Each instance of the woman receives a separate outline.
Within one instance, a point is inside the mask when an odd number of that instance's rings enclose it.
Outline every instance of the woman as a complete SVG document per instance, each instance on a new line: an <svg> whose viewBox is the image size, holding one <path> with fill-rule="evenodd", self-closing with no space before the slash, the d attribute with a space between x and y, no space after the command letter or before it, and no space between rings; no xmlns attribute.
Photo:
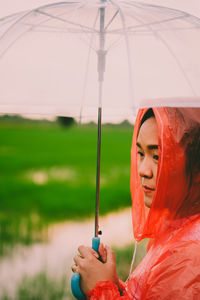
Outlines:
<svg viewBox="0 0 200 300"><path fill-rule="evenodd" d="M99 252L104 262L98 261L96 252L84 246L79 247L80 254L74 258L75 264L72 268L74 272L79 272L81 276L81 288L90 300L100 299L104 300L113 299L200 299L200 108L154 108L152 109L141 109L138 114L135 126L132 149L131 178L132 211L134 235L136 240L140 241L144 238L150 238L147 254L132 274L127 282L123 283L119 280L116 271L114 254L108 246L100 245Z"/></svg>

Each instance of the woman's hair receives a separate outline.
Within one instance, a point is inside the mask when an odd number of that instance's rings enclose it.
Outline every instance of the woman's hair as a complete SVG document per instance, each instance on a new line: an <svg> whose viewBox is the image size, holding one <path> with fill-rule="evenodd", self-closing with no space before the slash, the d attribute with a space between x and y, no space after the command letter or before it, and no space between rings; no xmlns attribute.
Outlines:
<svg viewBox="0 0 200 300"><path fill-rule="evenodd" d="M198 176L200 173L200 125L196 123L196 126L194 126L185 132L181 141L183 147L185 151L186 157L186 175L189 180L188 191L186 196L181 205L177 214L182 217L193 215L200 213L200 182Z"/></svg>
<svg viewBox="0 0 200 300"><path fill-rule="evenodd" d="M141 127L143 123L147 120L152 117L155 117L154 113L152 108L151 108L149 109L148 109L146 113L144 115L141 121L140 126Z"/></svg>
<svg viewBox="0 0 200 300"><path fill-rule="evenodd" d="M189 176L191 181L199 172L200 174L200 125L198 124L194 126L189 130L185 132L181 141L182 144L185 150L186 156L186 174Z"/></svg>

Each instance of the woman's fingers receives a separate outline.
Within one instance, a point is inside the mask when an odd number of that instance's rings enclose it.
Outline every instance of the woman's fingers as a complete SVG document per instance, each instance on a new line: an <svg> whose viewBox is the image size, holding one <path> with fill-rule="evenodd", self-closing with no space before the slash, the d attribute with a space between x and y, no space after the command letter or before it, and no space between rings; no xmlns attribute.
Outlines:
<svg viewBox="0 0 200 300"><path fill-rule="evenodd" d="M105 263L106 263L107 259L107 252L103 244L101 243L99 247L99 250L98 251L100 255L101 259L102 262Z"/></svg>
<svg viewBox="0 0 200 300"><path fill-rule="evenodd" d="M83 265L87 262L85 261L90 261L90 262L95 258L93 257L99 258L99 254L91 248L84 246L79 246L78 250L80 254L77 254L73 259L75 263L75 265L80 266L78 267L83 268Z"/></svg>
<svg viewBox="0 0 200 300"><path fill-rule="evenodd" d="M71 268L71 269L74 273L78 273L78 267L75 263Z"/></svg>
<svg viewBox="0 0 200 300"><path fill-rule="evenodd" d="M76 255L73 259L75 263L77 266L81 264L83 260L83 257L80 255Z"/></svg>
<svg viewBox="0 0 200 300"><path fill-rule="evenodd" d="M108 263L112 263L113 264L114 263L115 265L115 254L113 250L112 252L112 250L109 246L105 246L107 254L107 261Z"/></svg>
<svg viewBox="0 0 200 300"><path fill-rule="evenodd" d="M99 258L99 254L94 250L95 249L89 248L91 252L91 254L95 256L97 258Z"/></svg>
<svg viewBox="0 0 200 300"><path fill-rule="evenodd" d="M82 246L79 246L78 250L81 256L81 257L85 258L92 255L96 257L97 258L99 258L99 254L94 250L92 248L81 245Z"/></svg>
<svg viewBox="0 0 200 300"><path fill-rule="evenodd" d="M82 245L80 246L79 246L78 250L80 254L77 254L73 259L75 263L71 268L73 272L76 272L81 274L84 269L85 271L85 267L89 266L92 262L96 261L97 258L99 258L99 254L94 250L91 248ZM95 257L96 259L93 258Z"/></svg>

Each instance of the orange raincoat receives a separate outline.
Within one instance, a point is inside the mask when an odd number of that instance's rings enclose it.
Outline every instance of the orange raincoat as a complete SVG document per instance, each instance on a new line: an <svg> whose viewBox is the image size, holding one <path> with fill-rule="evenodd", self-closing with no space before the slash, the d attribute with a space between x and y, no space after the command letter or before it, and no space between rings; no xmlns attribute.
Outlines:
<svg viewBox="0 0 200 300"><path fill-rule="evenodd" d="M182 299L189 300L193 299L195 300L200 299L200 108L153 108L158 128L159 144L159 159L156 192L151 207L148 211L144 204L143 196L143 192L141 188L137 168L137 154L136 141L142 119L147 109L141 109L138 114L134 131L131 158L131 183L132 209L134 236L137 241L141 241L144 238L150 238L147 254L142 261L134 271L127 282L121 284L121 293L118 288L114 283L108 281L102 282L98 282L93 290L88 293L87 298L91 300L104 300L121 299L128 300L132 299L149 300L166 300L170 299L178 300Z"/></svg>

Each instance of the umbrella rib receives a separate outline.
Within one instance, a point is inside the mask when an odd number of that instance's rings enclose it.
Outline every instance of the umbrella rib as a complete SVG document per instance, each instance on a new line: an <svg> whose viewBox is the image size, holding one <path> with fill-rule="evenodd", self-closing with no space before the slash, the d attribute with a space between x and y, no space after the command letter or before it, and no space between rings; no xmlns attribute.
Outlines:
<svg viewBox="0 0 200 300"><path fill-rule="evenodd" d="M188 16L189 17L191 17L197 19L199 22L200 20L200 18L194 15L187 13L184 11L178 9L166 7L164 6L157 5L144 3L144 2L139 5L140 4L134 1L133 5L137 7L145 6L148 7L155 9L155 8L158 9L162 10L165 9L169 11L170 11L170 14L173 10L173 12L181 14L179 13L181 13Z"/></svg>
<svg viewBox="0 0 200 300"><path fill-rule="evenodd" d="M111 19L105 27L104 30L108 30L107 29L111 24L119 12L119 10L117 10Z"/></svg>
<svg viewBox="0 0 200 300"><path fill-rule="evenodd" d="M13 23L12 24L3 34L0 38L0 41L7 35L10 30L12 30L12 28L18 24L21 20L30 14L30 11L25 11L27 12L24 12L23 16L19 17L21 18L17 20ZM18 39L20 39L27 31L26 29L22 34L17 37L14 41L10 43L2 53L0 53L0 57L2 57Z"/></svg>
<svg viewBox="0 0 200 300"><path fill-rule="evenodd" d="M82 30L80 31L79 32L77 28L77 31L73 29L70 30L68 29L69 34L70 33L82 33L82 32L87 36L88 33L93 33L98 31L95 31L95 27L94 26L96 25L93 25L92 29L89 27L84 26L80 24L70 22L73 24L80 26ZM86 41L81 37L80 38L81 40L88 45L88 42ZM89 47L93 49L94 50L95 50L91 45L91 41L89 44ZM80 9L81 8L85 6L81 4L78 8ZM60 3L63 4L67 4L65 3ZM93 24L96 24L96 20L95 23ZM84 29L86 28L87 30Z"/></svg>
<svg viewBox="0 0 200 300"><path fill-rule="evenodd" d="M155 9L160 9L162 12L163 8L169 11L177 14L178 13L180 15L171 19L161 21L163 22L158 22L158 24L160 24L164 22L170 22L177 19L186 18L193 18L198 21L198 25L200 25L199 22L200 22L200 18L199 18L184 11L179 10L166 7L155 5L143 3L140 4L136 2L133 2L131 5L140 9L144 7L143 6L149 7ZM146 24L149 25L156 25L153 23L151 24ZM130 3L128 3L129 4L130 6Z"/></svg>
<svg viewBox="0 0 200 300"><path fill-rule="evenodd" d="M191 30L195 28L198 28L198 26L194 27L184 27L186 28L180 27L171 27L170 30L179 31ZM150 32L146 30L137 30L133 32L135 33L139 33L138 34L142 33L146 34L144 33L148 34ZM155 29L154 32L160 32L169 31L169 28L164 28L160 29Z"/></svg>
<svg viewBox="0 0 200 300"><path fill-rule="evenodd" d="M13 23L12 23L10 27L8 28L7 29L0 38L0 41L7 35L10 30L12 30L13 27L20 23L23 24L26 24L24 23L23 23L23 19L25 18L33 12L33 11L24 11L24 14L18 19ZM32 30L32 28L30 28L25 30L24 29L23 33L22 33L18 36L7 46L5 50L2 51L2 53L0 53L0 57L1 57L6 54L6 53L16 42L18 40L28 31ZM32 26L34 25L29 24L26 25L34 27ZM7 17L5 18L7 18L11 17L9 16ZM34 11L38 11L37 9L35 10ZM20 13L19 13L20 15L22 14ZM13 14L16 15L18 14ZM4 17L3 19L5 19Z"/></svg>
<svg viewBox="0 0 200 300"><path fill-rule="evenodd" d="M175 60L182 74L191 90L193 94L193 96L196 96L196 93L189 78L186 74L183 67L182 66L181 62L180 61L169 45L164 38L159 35L157 33L157 35L160 40L165 46L168 50L169 52Z"/></svg>
<svg viewBox="0 0 200 300"><path fill-rule="evenodd" d="M174 52L172 50L169 45L157 32L152 29L150 25L145 24L143 25L148 27L146 28L149 28L155 36L157 36L160 40L165 46L168 50L169 52L175 60L187 83L189 87L190 87L193 94L195 96L196 94L189 79L184 71L183 67L182 67L181 63L178 59ZM137 18L138 21L142 23L142 21Z"/></svg>
<svg viewBox="0 0 200 300"><path fill-rule="evenodd" d="M32 24L24 23L25 25L32 26L31 30L37 32L49 32L47 31L41 30L37 30L38 26L39 28L43 27L55 29L57 28L52 26L43 25L44 23L49 21L48 19L39 23L39 25L37 24L33 26ZM64 30L65 29L59 30L61 31L56 30L56 32L64 33L68 32L69 33L83 33L87 34L90 32L87 30L88 31L84 31L84 26L80 25L82 29L81 31L78 31L78 29L69 28ZM50 5L44 6L41 8L48 8L53 6L55 5L50 4ZM35 10L34 10L41 14L40 8ZM57 3L59 4L55 6L57 6L63 4L67 4L63 2L60 3ZM48 15L47 14L48 18L53 18L53 15ZM89 28L87 28L91 30L91 32L90 33L96 31L93 29ZM46 14L47 13L42 12L46 17ZM59 14L59 17L64 14L62 13L63 14ZM80 8L83 6L81 5L78 7ZM71 21L71 24L75 24L76 26L76 23L72 23ZM59 18L58 17L58 16L54 16L55 17ZM82 38L81 39L85 42ZM51 32L53 31L48 31ZM42 23L42 27L41 25Z"/></svg>
<svg viewBox="0 0 200 300"><path fill-rule="evenodd" d="M145 30L141 30L127 31L128 34L147 35L151 35L152 33L152 31L147 30L143 29ZM180 31L193 30L195 28L199 28L197 27L189 27L187 28L170 28L170 30L176 31ZM154 33L156 32L160 32L169 31L169 27L167 30L167 28L165 29L154 29ZM118 35L123 34L123 32L115 31L117 32L112 31L114 32L108 32L111 34Z"/></svg>
<svg viewBox="0 0 200 300"><path fill-rule="evenodd" d="M111 0L111 3L115 4L118 8L122 23L123 30L124 32L126 47L128 63L129 79L129 87L130 91L131 103L133 100L133 108L134 106L134 94L132 86L132 81L133 83L132 76L132 72L130 56L130 51L129 42L128 38L125 24L125 20L123 12L120 7L120 5L115 3L115 1Z"/></svg>
<svg viewBox="0 0 200 300"><path fill-rule="evenodd" d="M179 17L168 19L167 19L160 21L156 21L149 23L143 24L145 23L139 25L126 27L126 31L133 32L133 33L136 32L132 29L136 29L150 26L163 24L169 22L174 21L178 19L183 19L181 18L190 17L188 16L179 16ZM114 30L108 32L110 33L117 33L121 31L121 29L118 29ZM137 20L138 17L132 17ZM196 28L195 26L194 28Z"/></svg>
<svg viewBox="0 0 200 300"><path fill-rule="evenodd" d="M0 21L6 19L4 18L9 18L16 15L21 15L23 12L23 15L13 23L7 29L2 35L0 38L0 41L7 35L10 30L19 23L23 24L23 22L20 22L29 15L34 12L38 12L40 13L42 12L38 10L40 9L36 9L34 10L30 10L15 14L5 17L2 19L0 19ZM22 37L25 33L30 30L30 28L27 30L27 29L20 35L11 43L7 46L5 50L0 54L0 58L1 57L13 46L16 41ZM51 4L52 5L42 6L45 7L49 7L53 5ZM33 26L32 27L34 26L30 24L29 26ZM52 18L51 14L50 17ZM61 4L60 2L59 5Z"/></svg>
<svg viewBox="0 0 200 300"><path fill-rule="evenodd" d="M0 17L0 22L8 20L7 22L9 22L9 19L13 18L13 19L17 16L19 16L24 13L24 14L28 12L29 11L23 11L16 13L2 17L1 19Z"/></svg>
<svg viewBox="0 0 200 300"><path fill-rule="evenodd" d="M106 31L110 25L111 25L113 21L119 13L119 7L117 7L117 10L113 16L105 27L104 30ZM118 40L122 39L121 38L120 36L119 39L111 44L109 48L106 50L110 51L108 50L110 49L114 46L113 45L117 44Z"/></svg>
<svg viewBox="0 0 200 300"><path fill-rule="evenodd" d="M75 23L62 19L57 16L55 16L48 14L41 11L38 12L46 15L46 14L49 16L47 17L54 18L58 18L60 21L60 19L63 20L63 21L73 25L79 26L82 30L79 32L77 28L77 31L73 29L72 28L70 32L70 30L67 32L74 33L80 33L82 32L86 34L91 33L98 32L94 30L96 29L94 27L93 30L89 27L84 26L80 24ZM82 6L83 5L79 6L82 7ZM87 41L86 44L88 44ZM83 39L82 40L85 42ZM85 30L86 29L88 30Z"/></svg>
<svg viewBox="0 0 200 300"><path fill-rule="evenodd" d="M82 30L83 33L85 28L88 31L85 31L85 33L86 33L90 32L88 30L90 30L91 32L91 28L84 26L83 26L80 24L73 23L63 19L44 12L40 10L40 7L39 9L35 9L30 11L25 11L22 17L18 19L8 28L0 38L0 40L3 39L10 30L19 23L28 26L33 28L31 28L25 29L23 33L19 36L11 43L9 45L0 55L1 58L7 51L8 51L10 47L15 44L15 42L19 39L28 31L34 30L35 27L38 27L38 24L35 25L23 22L23 19L34 12L39 12L37 13L42 14L50 18L54 18L61 21L70 23L70 24L78 26L83 29ZM51 6L53 5L46 5L48 6L43 6L46 8ZM79 32L74 30L72 28L71 32ZM46 22L46 20L39 23L41 27L41 23L44 22ZM6 18L10 18L11 16L6 17ZM5 18L4 18L0 20L4 20ZM95 31L95 29L92 30ZM18 14L13 14L16 15ZM60 3L59 4L60 6Z"/></svg>
<svg viewBox="0 0 200 300"><path fill-rule="evenodd" d="M141 25L133 27L133 28L137 28L145 26L149 26L158 25L171 22L177 20L178 20L189 17L188 15L183 15L185 16L179 16L172 18L167 19L160 21L155 21L150 23L144 24L141 26ZM127 30L129 28L128 26ZM132 28L131 26L130 28Z"/></svg>
<svg viewBox="0 0 200 300"><path fill-rule="evenodd" d="M52 4L40 7L30 12L37 12L46 16L51 19L56 17L58 18L63 15L66 13L62 13L56 16L54 16L50 14L44 13L46 12L41 11L41 8L47 8L56 6L60 6L62 4L66 4L65 2L61 2L57 4L58 5ZM35 28L40 28L44 27L45 28L49 28L56 29L56 27L47 25L44 25L44 23L49 21L49 19L45 20L40 22L40 23L35 25L27 23L20 23L28 26L32 26L32 30L39 32L41 30L35 30ZM78 33L79 32L71 29L71 31L69 29L69 32L72 32ZM72 23L71 21L71 24L76 25L76 23ZM78 8L82 7L82 5L78 7ZM66 20L69 24L70 22ZM71 5L71 3L75 4L72 2L70 2ZM63 31L64 33L64 29L63 27ZM63 19L62 19L63 21L65 20ZM84 27L81 25L80 25L80 26Z"/></svg>
<svg viewBox="0 0 200 300"><path fill-rule="evenodd" d="M20 20L21 20L25 17L30 14L30 11L25 11L23 15L24 16L22 16L9 26L9 28L7 28L7 29L2 35L0 38L0 41L12 28L20 22ZM4 20L4 18L0 20L0 21L3 20ZM6 17L6 18L10 18L8 17L10 16ZM21 13L20 14L21 16Z"/></svg>
<svg viewBox="0 0 200 300"><path fill-rule="evenodd" d="M74 25L83 29L83 28L89 30L90 32L91 28L86 26L85 26L81 24L75 23L68 20L66 20L62 18L55 16L39 10L38 8L37 11L37 12L44 15L48 16L50 18L55 19L62 22L72 24L70 25Z"/></svg>
<svg viewBox="0 0 200 300"><path fill-rule="evenodd" d="M37 32L45 32L45 28L46 30L46 32L53 32L53 31L57 33L57 32L66 33L68 32L73 33L78 33L83 32L78 29L70 28L57 28L56 26L42 25L37 25L33 26L33 25L29 23L23 23L25 22L21 23L22 24L26 26L32 26L34 27L30 30ZM85 32L88 33L88 32L89 31Z"/></svg>

